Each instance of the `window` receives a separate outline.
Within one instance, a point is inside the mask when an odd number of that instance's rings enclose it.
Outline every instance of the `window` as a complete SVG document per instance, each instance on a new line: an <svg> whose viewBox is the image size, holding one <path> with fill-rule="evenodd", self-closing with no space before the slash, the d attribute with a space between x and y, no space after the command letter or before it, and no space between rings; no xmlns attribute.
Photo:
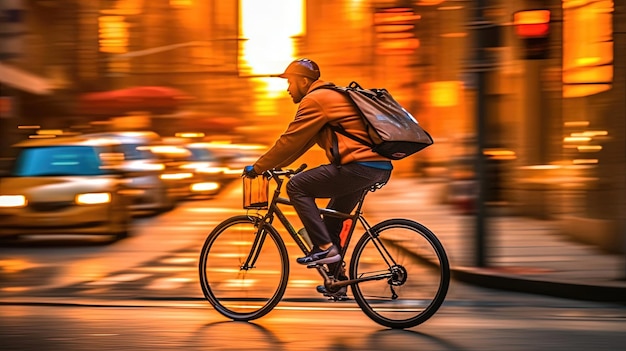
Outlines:
<svg viewBox="0 0 626 351"><path fill-rule="evenodd" d="M79 175L83 176L92 175L101 175L105 173L100 168L100 160L97 152L93 147L85 146L51 146L49 147L25 148L19 155L15 163L14 175L24 177L49 176Z"/></svg>
<svg viewBox="0 0 626 351"><path fill-rule="evenodd" d="M577 97L593 95L610 89L613 78L613 41L612 14L614 9L613 0L563 0L564 23L563 28L563 81L564 85L563 92L564 97Z"/></svg>

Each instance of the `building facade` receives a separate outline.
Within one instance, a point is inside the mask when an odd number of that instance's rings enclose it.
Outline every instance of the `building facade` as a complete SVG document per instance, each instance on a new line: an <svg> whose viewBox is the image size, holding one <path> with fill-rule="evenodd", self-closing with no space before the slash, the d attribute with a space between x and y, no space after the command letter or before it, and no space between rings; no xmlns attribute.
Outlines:
<svg viewBox="0 0 626 351"><path fill-rule="evenodd" d="M291 119L295 108L285 91L286 86L269 77L295 57L305 56L315 59L322 68L322 78L346 85L354 80L367 87L385 87L417 117L434 138L437 145L396 166L400 172L449 177L463 155L475 156L476 138L483 138L488 165L489 207L507 207L507 213L560 221L563 233L611 251L623 250L626 234L626 74L622 57L626 51L626 0L494 0L472 1L459 0L265 1L243 0L2 0L0 41L0 158L11 158L10 146L34 131L19 126L78 131L109 126L122 117L78 109L83 94L140 86L163 86L175 88L191 96L174 111L151 111L139 107L127 115L144 117L130 127L154 129L165 135L194 128L210 134L222 120L234 121L228 133L250 141L271 142ZM524 10L548 10L550 18L544 56L530 58L515 14ZM477 6L488 31L481 48L486 56L476 63L476 31L485 29L476 23ZM477 85L477 71L487 77L482 91ZM480 117L487 125L477 134Z"/></svg>

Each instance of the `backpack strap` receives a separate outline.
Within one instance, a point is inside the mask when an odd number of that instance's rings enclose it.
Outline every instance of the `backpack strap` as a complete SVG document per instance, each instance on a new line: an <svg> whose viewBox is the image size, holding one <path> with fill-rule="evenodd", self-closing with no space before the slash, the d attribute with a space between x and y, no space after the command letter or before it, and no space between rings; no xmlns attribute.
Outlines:
<svg viewBox="0 0 626 351"><path fill-rule="evenodd" d="M339 168L341 167L341 157L339 153L338 139L336 133L332 133L331 137L332 139L332 144L331 151L330 149L333 158L332 163L334 165Z"/></svg>
<svg viewBox="0 0 626 351"><path fill-rule="evenodd" d="M352 134L348 132L339 124L335 126L336 125L331 125L329 124L330 129L337 133L341 134L349 138L362 144L370 147L370 148L374 146L372 143L367 141Z"/></svg>
<svg viewBox="0 0 626 351"><path fill-rule="evenodd" d="M332 133L332 145L331 152L333 156L333 164L340 168L341 164L341 157L339 153L339 149L338 142L337 133L341 134L351 139L369 147L372 148L373 144L350 133L345 130L340 124L336 125L326 124L334 133Z"/></svg>
<svg viewBox="0 0 626 351"><path fill-rule="evenodd" d="M371 142L358 137L346 131L340 124L336 125L327 124L328 126L335 133L332 133L332 144L331 152L333 156L333 164L340 168L341 164L341 158L339 153L338 140L336 133L341 134L355 141L367 146L371 148L374 146ZM331 85L323 85L316 88L310 92L320 89L328 89L336 91L341 93L348 98L360 115L361 111L347 92L348 90L357 88L361 88L359 84L353 81L348 87L341 87L333 84Z"/></svg>

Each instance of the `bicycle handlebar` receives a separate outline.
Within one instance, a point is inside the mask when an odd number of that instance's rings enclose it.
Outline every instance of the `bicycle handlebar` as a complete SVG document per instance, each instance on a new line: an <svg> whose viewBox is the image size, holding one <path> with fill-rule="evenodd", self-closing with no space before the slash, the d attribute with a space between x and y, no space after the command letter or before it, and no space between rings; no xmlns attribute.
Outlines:
<svg viewBox="0 0 626 351"><path fill-rule="evenodd" d="M297 174L301 172L309 166L307 164L303 164L294 170L295 169L284 169L286 170L278 169L272 169L264 172L264 175L270 178L274 176L285 176L289 177L293 175Z"/></svg>

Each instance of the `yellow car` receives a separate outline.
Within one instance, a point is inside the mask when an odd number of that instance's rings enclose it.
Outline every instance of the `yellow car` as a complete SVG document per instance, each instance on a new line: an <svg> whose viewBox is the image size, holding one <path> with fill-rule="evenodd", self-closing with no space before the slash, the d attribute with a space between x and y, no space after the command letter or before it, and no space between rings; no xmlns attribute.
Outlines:
<svg viewBox="0 0 626 351"><path fill-rule="evenodd" d="M17 155L10 170L0 178L0 237L16 238L23 235L42 234L83 234L108 235L118 239L129 235L132 225L132 216L129 209L130 197L125 193L127 180L119 170L118 165L123 159L123 154L119 150L119 143L109 139L90 139L78 137L61 137L49 139L32 139L15 144Z"/></svg>

